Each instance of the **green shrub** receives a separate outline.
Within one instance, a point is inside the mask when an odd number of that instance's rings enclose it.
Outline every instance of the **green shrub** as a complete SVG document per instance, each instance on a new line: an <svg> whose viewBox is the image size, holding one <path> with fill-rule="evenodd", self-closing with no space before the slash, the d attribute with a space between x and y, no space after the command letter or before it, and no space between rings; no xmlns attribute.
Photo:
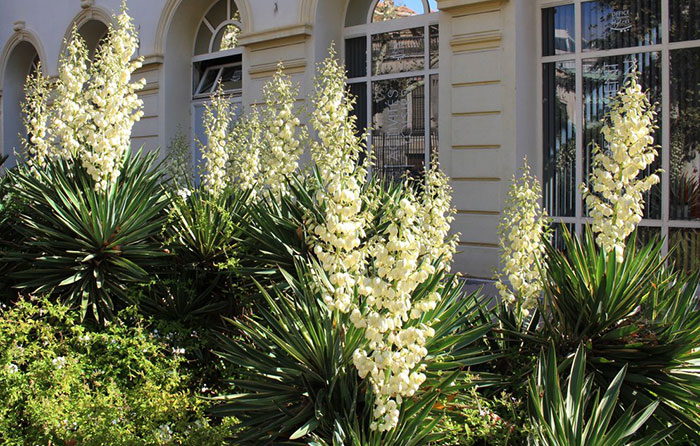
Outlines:
<svg viewBox="0 0 700 446"><path fill-rule="evenodd" d="M435 429L445 434L445 438L433 444L437 446L508 446L526 444L530 430L527 414L526 402L504 392L494 396L487 397L478 392L475 384L469 391L461 394L456 398L449 398L443 404L446 412Z"/></svg>
<svg viewBox="0 0 700 446"><path fill-rule="evenodd" d="M26 238L22 254L29 266L15 275L21 280L20 286L32 292L41 293L48 292L70 305L80 308L81 320L91 311L96 320L102 321L111 318L117 305L125 303L129 285L146 281L148 274L146 269L164 253L155 237L165 221L163 209L168 204L160 183L161 171L155 163L157 153L143 155L139 152L132 157L128 152L118 180L105 193L95 191L93 179L81 164L72 160L56 159L49 163L35 175L26 169L13 176L26 207L21 216L20 230Z"/></svg>
<svg viewBox="0 0 700 446"><path fill-rule="evenodd" d="M223 444L224 435L230 430L226 424L215 426L203 415L203 403L191 387L192 377L182 372L183 358L180 350L173 351L172 347L153 335L132 310L126 310L106 328L100 331L92 331L77 323L75 315L69 308L42 299L30 301L23 300L0 314L0 443L7 445L42 444L105 445L161 445L165 444L210 445Z"/></svg>
<svg viewBox="0 0 700 446"><path fill-rule="evenodd" d="M0 157L0 302L9 302L16 294L16 290L11 289L15 282L11 279L10 274L18 269L22 265L10 254L22 245L22 236L17 232L16 225L22 210L22 206L17 193L16 188L11 176L3 172L3 165L8 156Z"/></svg>

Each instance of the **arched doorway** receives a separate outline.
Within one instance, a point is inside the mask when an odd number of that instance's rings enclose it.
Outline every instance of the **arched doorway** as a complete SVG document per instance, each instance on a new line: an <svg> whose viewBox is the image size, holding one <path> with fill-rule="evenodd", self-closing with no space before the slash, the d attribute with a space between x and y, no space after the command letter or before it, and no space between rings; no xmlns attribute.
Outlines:
<svg viewBox="0 0 700 446"><path fill-rule="evenodd" d="M2 87L2 155L9 155L4 167L16 165L16 154L22 151L22 139L26 134L23 123L22 104L25 98L24 87L27 77L32 71L37 69L39 58L37 50L33 44L26 40L22 40L13 47L5 63Z"/></svg>

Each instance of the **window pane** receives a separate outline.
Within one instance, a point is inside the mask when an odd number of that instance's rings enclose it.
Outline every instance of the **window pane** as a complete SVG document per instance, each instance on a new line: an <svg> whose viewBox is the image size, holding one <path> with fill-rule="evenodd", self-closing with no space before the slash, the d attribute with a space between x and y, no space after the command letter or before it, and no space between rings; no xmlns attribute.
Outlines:
<svg viewBox="0 0 700 446"><path fill-rule="evenodd" d="M353 114L356 118L356 128L358 133L361 134L367 129L367 84L364 82L352 83L347 86L351 96L355 98L355 104L353 110Z"/></svg>
<svg viewBox="0 0 700 446"><path fill-rule="evenodd" d="M639 249L644 246L654 239L660 239L661 235L661 228L657 227L638 226L636 230L637 234L636 244Z"/></svg>
<svg viewBox="0 0 700 446"><path fill-rule="evenodd" d="M372 22L379 22L421 14L425 13L422 0L381 0L377 4L373 13Z"/></svg>
<svg viewBox="0 0 700 446"><path fill-rule="evenodd" d="M211 92L215 82L220 69L221 68L211 68L207 69L205 73L202 81L200 84L199 89L194 94L205 94Z"/></svg>
<svg viewBox="0 0 700 446"><path fill-rule="evenodd" d="M691 273L700 270L700 230L696 229L676 228L669 228L669 248L677 247L671 254L670 259L675 264L677 268L687 273Z"/></svg>
<svg viewBox="0 0 700 446"><path fill-rule="evenodd" d="M632 55L613 56L602 58L588 59L583 61L583 108L584 130L584 181L587 182L591 169L593 142L605 149L605 142L601 132L603 124L602 120L609 109L609 100L616 95L619 88L623 85L625 77L631 70L636 59L638 70L641 74L639 81L643 89L648 91L649 100L653 104L661 101L661 55L657 52ZM661 219L661 189L658 183L645 196L644 218ZM659 154L652 165L647 170L646 175L659 169L661 160L661 149L658 148ZM661 143L661 132L658 128L653 135L657 145Z"/></svg>
<svg viewBox="0 0 700 446"><path fill-rule="evenodd" d="M582 44L584 50L600 50L657 44L661 42L661 0L600 0L602 1L586 2L582 3Z"/></svg>
<svg viewBox="0 0 700 446"><path fill-rule="evenodd" d="M372 122L373 128L371 142L377 161L376 165L380 174L389 179L398 180L406 171L415 176L422 170L425 157L425 84L423 76L372 82Z"/></svg>
<svg viewBox="0 0 700 446"><path fill-rule="evenodd" d="M202 23L199 28L195 44L195 55L205 54L209 53L209 46L212 36L210 29L205 25L207 24Z"/></svg>
<svg viewBox="0 0 700 446"><path fill-rule="evenodd" d="M543 64L543 143L544 147L543 186L544 203L548 213L553 216L574 216L575 208L575 195L576 187L575 180L576 158L574 117L575 105L575 61L563 61Z"/></svg>
<svg viewBox="0 0 700 446"><path fill-rule="evenodd" d="M353 78L366 76L366 59L367 55L366 40L366 36L354 38L345 40L345 63L348 74L348 78Z"/></svg>
<svg viewBox="0 0 700 446"><path fill-rule="evenodd" d="M207 13L205 17L209 22L214 29L218 28L219 25L228 19L227 14L227 0L220 0L216 3L215 3Z"/></svg>
<svg viewBox="0 0 700 446"><path fill-rule="evenodd" d="M429 28L430 32L429 41L430 48L430 52L429 56L430 60L430 69L439 67L439 25L431 25Z"/></svg>
<svg viewBox="0 0 700 446"><path fill-rule="evenodd" d="M670 76L671 99L670 110L671 126L670 149L670 162L669 175L671 184L670 193L670 218L678 220L700 220L700 75L698 69L700 65L700 48L690 48L671 51Z"/></svg>
<svg viewBox="0 0 700 446"><path fill-rule="evenodd" d="M425 47L424 36L424 28L419 28L407 29L386 33L376 34L372 36L372 56L373 74L376 75L414 71L423 69L425 65L424 56Z"/></svg>
<svg viewBox="0 0 700 446"><path fill-rule="evenodd" d="M240 65L237 65L224 68L222 74L221 78L222 86L224 91L240 90L242 87L242 69Z"/></svg>
<svg viewBox="0 0 700 446"><path fill-rule="evenodd" d="M571 53L575 52L575 31L574 4L542 9L542 56L548 56L558 54Z"/></svg>
<svg viewBox="0 0 700 446"><path fill-rule="evenodd" d="M691 40L700 39L700 0L673 0L669 2L670 14L670 41L676 41Z"/></svg>

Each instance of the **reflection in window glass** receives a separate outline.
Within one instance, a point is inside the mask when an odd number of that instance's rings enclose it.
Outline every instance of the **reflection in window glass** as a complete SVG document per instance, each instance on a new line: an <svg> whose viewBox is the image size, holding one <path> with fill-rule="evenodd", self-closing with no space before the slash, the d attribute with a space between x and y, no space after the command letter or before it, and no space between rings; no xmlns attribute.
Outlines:
<svg viewBox="0 0 700 446"><path fill-rule="evenodd" d="M201 82L200 81L199 87L195 93L197 95L201 94L205 94L211 92L217 78L219 72L219 68L210 68L206 70L206 71Z"/></svg>
<svg viewBox="0 0 700 446"><path fill-rule="evenodd" d="M680 41L700 39L700 0L672 0L669 2L670 14L670 41Z"/></svg>
<svg viewBox="0 0 700 446"><path fill-rule="evenodd" d="M670 197L670 219L675 220L700 220L700 75L698 71L700 64L700 48L690 48L671 51L670 75L671 99L670 110L671 114L670 161L669 176L671 184Z"/></svg>
<svg viewBox="0 0 700 446"><path fill-rule="evenodd" d="M425 13L424 6L421 0L380 0L377 4L373 12L372 22L377 22L391 20Z"/></svg>
<svg viewBox="0 0 700 446"><path fill-rule="evenodd" d="M372 82L372 122L373 128L371 142L376 158L376 167L381 175L389 179L398 180L407 172L413 175L419 174L423 168L425 157L425 82L423 77L410 77Z"/></svg>
<svg viewBox="0 0 700 446"><path fill-rule="evenodd" d="M228 24L220 30L219 34L214 42L213 47L219 51L222 51L236 48L238 45L238 38L241 32L240 28L234 24Z"/></svg>
<svg viewBox="0 0 700 446"><path fill-rule="evenodd" d="M428 28L430 33L429 39L430 55L429 53L430 63L430 68L439 68L439 25L432 25Z"/></svg>
<svg viewBox="0 0 700 446"><path fill-rule="evenodd" d="M425 65L424 53L425 49L424 28L420 27L372 35L372 74L377 75L393 73L409 72L423 69Z"/></svg>
<svg viewBox="0 0 700 446"><path fill-rule="evenodd" d="M661 0L602 0L582 3L582 44L584 50L600 50L657 44L661 42Z"/></svg>
<svg viewBox="0 0 700 446"><path fill-rule="evenodd" d="M542 35L542 52L543 56L548 56L575 52L575 31L574 4L546 8L542 10L542 22L543 26Z"/></svg>
<svg viewBox="0 0 700 446"><path fill-rule="evenodd" d="M688 228L671 228L669 231L669 247L676 249L671 253L670 258L671 262L675 264L677 268L687 273L693 273L700 270L700 230Z"/></svg>
<svg viewBox="0 0 700 446"><path fill-rule="evenodd" d="M242 69L240 65L235 65L233 66L225 67L222 72L221 79L222 87L224 91L228 91L239 90L242 88Z"/></svg>
<svg viewBox="0 0 700 446"><path fill-rule="evenodd" d="M638 226L636 230L636 244L637 248L641 248L646 245L653 240L657 240L661 238L661 228L657 227L642 226Z"/></svg>
<svg viewBox="0 0 700 446"><path fill-rule="evenodd" d="M439 10L438 3L437 5L437 0L428 0L429 8L430 8L430 12L435 12Z"/></svg>
<svg viewBox="0 0 700 446"><path fill-rule="evenodd" d="M649 100L653 104L659 102L661 98L661 58L658 52L630 55L614 56L584 60L582 65L583 73L583 102L584 136L583 144L585 157L584 162L584 181L587 182L591 167L593 148L592 143L596 144L604 149L605 143L601 130L603 125L602 120L609 109L609 100L616 95L618 91L623 84L626 76L632 70L636 61L640 74L639 83L648 93ZM657 183L645 196L644 218L661 219L661 186ZM661 161L661 151L659 147L659 154L652 165L647 169L647 175L659 169ZM658 128L653 135L657 145L661 142L661 132Z"/></svg>
<svg viewBox="0 0 700 446"><path fill-rule="evenodd" d="M575 194L576 188L575 179L576 159L574 118L575 106L575 61L563 61L543 64L543 134L544 156L543 198L548 214L554 216L574 216L575 210Z"/></svg>

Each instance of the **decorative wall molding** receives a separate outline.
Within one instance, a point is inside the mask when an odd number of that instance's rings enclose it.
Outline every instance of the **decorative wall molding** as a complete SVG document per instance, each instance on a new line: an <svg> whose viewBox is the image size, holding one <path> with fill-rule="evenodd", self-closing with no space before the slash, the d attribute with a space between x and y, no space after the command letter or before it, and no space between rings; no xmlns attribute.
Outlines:
<svg viewBox="0 0 700 446"><path fill-rule="evenodd" d="M7 62L12 52L16 46L22 42L28 42L33 46L37 53L41 62L42 71L45 76L48 75L46 59L45 53L41 42L36 34L25 26L20 31L16 31L7 41L0 56L0 90L3 85Z"/></svg>
<svg viewBox="0 0 700 446"><path fill-rule="evenodd" d="M452 14L467 13L471 12L474 13L501 9L503 4L510 0L437 0L438 4L438 8L442 11L446 11Z"/></svg>
<svg viewBox="0 0 700 446"><path fill-rule="evenodd" d="M280 40L284 40L287 44L292 43L303 42L311 36L312 32L312 26L303 24L301 25L295 25L270 29L264 31L253 33L242 33L239 38L239 45L246 46L254 50L257 50L270 47L278 46Z"/></svg>
<svg viewBox="0 0 700 446"><path fill-rule="evenodd" d="M278 63L267 63L251 66L248 70L249 75L253 78L260 78L269 77L277 71ZM285 74L290 74L301 73L305 71L307 64L306 59L294 59L290 60L283 60Z"/></svg>
<svg viewBox="0 0 700 446"><path fill-rule="evenodd" d="M488 31L484 32L481 32L466 34L455 35L450 41L450 45L454 53L500 48L502 37L501 31Z"/></svg>

